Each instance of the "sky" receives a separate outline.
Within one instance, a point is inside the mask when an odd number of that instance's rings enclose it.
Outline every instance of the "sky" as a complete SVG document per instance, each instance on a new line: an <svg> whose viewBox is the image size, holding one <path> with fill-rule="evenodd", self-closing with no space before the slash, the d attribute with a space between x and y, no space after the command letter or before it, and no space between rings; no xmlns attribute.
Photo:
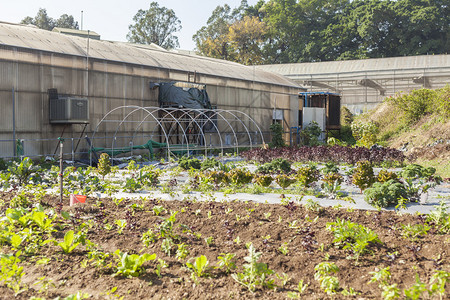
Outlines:
<svg viewBox="0 0 450 300"><path fill-rule="evenodd" d="M132 19L139 9L148 9L152 0L129 0L125 1L117 0L74 0L70 1L64 0L0 0L0 21L18 23L27 16L35 17L40 8L45 8L49 16L54 19L58 18L63 14L73 15L76 21L81 25L81 11L83 11L83 29L94 31L101 35L101 40L122 41L126 41L126 36L129 31L128 26L134 23ZM174 10L176 15L180 20L183 28L174 34L179 37L180 49L188 50L192 50L196 47L191 37L203 26L206 25L207 20L211 15L213 10L219 5L229 4L231 8L239 7L241 0L227 0L223 1L213 0L156 0L160 7L165 7ZM248 4L252 5L256 4L259 0L247 0Z"/></svg>

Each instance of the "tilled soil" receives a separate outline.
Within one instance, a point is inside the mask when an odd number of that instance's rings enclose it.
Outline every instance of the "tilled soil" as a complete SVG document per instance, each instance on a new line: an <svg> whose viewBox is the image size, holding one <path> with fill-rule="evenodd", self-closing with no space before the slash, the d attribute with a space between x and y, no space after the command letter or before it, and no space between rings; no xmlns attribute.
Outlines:
<svg viewBox="0 0 450 300"><path fill-rule="evenodd" d="M139 277L129 278L114 275L117 261L113 255L106 262L111 264L98 268L89 263L83 264L88 252L85 246L79 245L71 254L64 254L59 247L49 244L43 245L38 255L21 256L25 274L22 281L29 288L16 296L3 283L0 289L0 298L5 299L28 299L32 296L53 299L58 296L62 297L81 291L90 295L92 299L119 299L115 295L129 299L286 299L288 292L296 291L300 279L309 285L301 296L305 299L337 299L346 298L367 299L381 299L381 290L376 283L369 283L371 277L369 273L390 266L391 277L389 284L396 284L402 292L416 283L416 276L428 286L432 274L437 270L450 271L450 234L440 234L433 225L428 233L414 242L401 236L402 224L424 224L426 217L385 211L380 212L359 210L350 211L340 208L322 208L317 211L292 203L288 205L270 204L259 204L252 202L223 202L160 201L156 199L124 200L116 205L112 199L102 199L88 198L87 203L70 207L65 205L61 208L72 215L71 220L63 221L61 216L58 221L65 222L67 226L55 226L54 237L60 241L67 230L77 231L81 223L93 219L93 225L86 237L106 253L112 253L118 249L124 252L140 254L145 253L156 254L157 260L145 262L146 272ZM285 285L274 273L276 287L272 289L260 287L253 293L233 279L231 275L215 267L221 253L234 253L237 269L231 273L242 272L243 258L249 254L245 243L251 243L262 254L260 260L278 275L285 273L290 278ZM361 256L358 262L351 258L352 253L333 244L333 234L326 229L328 222L334 222L337 218L344 219L360 224L375 231L382 243L369 245L369 251ZM161 250L162 238L146 247L141 240L142 233L154 228L177 210L174 231L179 237L175 244L185 243L190 253L185 260L175 258L176 245L169 256ZM314 278L314 266L327 260L339 266L339 270L334 276L338 277L340 287L335 295L327 295ZM186 268L186 260L205 254L210 264L209 276L193 279L190 270ZM58 197L49 196L40 201L45 206L58 208ZM157 259L163 259L168 264L159 278L154 271L158 263ZM114 220L127 220L126 227L120 235ZM345 297L340 293L344 289L352 288L357 292L357 296ZM43 275L49 283L46 290L39 284L34 285ZM163 206L166 210L159 216L155 216L153 206ZM1 193L5 208L13 194ZM46 257L50 259L47 264L35 264L38 260ZM289 252L285 255L278 249L285 244ZM2 246L2 253L12 253L8 246ZM213 237L213 242L208 246L204 240L208 237ZM112 229L105 229L105 224L112 224ZM450 283L445 291L450 294ZM116 286L116 292L108 294Z"/></svg>

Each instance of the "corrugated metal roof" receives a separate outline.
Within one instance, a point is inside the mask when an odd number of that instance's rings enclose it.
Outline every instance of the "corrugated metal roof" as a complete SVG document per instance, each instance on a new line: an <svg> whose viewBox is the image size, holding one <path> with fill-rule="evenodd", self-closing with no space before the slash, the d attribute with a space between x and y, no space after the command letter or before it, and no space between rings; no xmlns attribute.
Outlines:
<svg viewBox="0 0 450 300"><path fill-rule="evenodd" d="M320 62L306 63L280 64L256 66L258 69L273 72L287 76L288 75L325 74L350 73L354 72L400 70L405 70L425 68L433 68L450 67L450 55L421 55L419 56L409 56L384 58L338 61Z"/></svg>
<svg viewBox="0 0 450 300"><path fill-rule="evenodd" d="M100 35L94 31L83 30L79 30L75 29L58 27L54 27L52 31L60 33L75 34L77 34L82 35L87 37L88 35L92 37L100 37Z"/></svg>
<svg viewBox="0 0 450 300"><path fill-rule="evenodd" d="M89 57L149 66L197 73L220 77L225 77L248 81L252 81L299 88L298 84L280 75L256 69L255 67L245 66L240 64L222 60L193 55L182 54L164 50L156 49L156 47L149 45L139 45L120 42L100 41L91 39L89 42ZM49 31L39 29L35 27L17 24L4 23L0 23L0 44L16 47L26 48L70 55L83 56L87 56L87 40L84 38L65 35Z"/></svg>

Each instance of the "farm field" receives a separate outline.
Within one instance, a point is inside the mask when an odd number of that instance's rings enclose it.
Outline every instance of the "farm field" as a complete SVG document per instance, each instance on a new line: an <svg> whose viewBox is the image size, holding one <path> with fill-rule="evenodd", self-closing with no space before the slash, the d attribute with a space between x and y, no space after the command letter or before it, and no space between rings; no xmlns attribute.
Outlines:
<svg viewBox="0 0 450 300"><path fill-rule="evenodd" d="M380 195L383 183L372 182L371 188L356 179L370 169L367 164L307 164L268 159L269 164L263 162L211 159L200 161L185 159L180 161L139 167L132 162L124 169L108 168L107 164L86 170L66 168L64 175L64 202L60 202L57 193L58 171L55 167L46 171L23 161L2 174L1 211L1 278L0 295L5 299L124 299L342 299L446 299L450 291L450 213L448 205L448 183L434 176L432 170L416 166L376 167L367 180L391 180L399 196L395 199ZM69 193L88 194L86 202L69 206Z"/></svg>

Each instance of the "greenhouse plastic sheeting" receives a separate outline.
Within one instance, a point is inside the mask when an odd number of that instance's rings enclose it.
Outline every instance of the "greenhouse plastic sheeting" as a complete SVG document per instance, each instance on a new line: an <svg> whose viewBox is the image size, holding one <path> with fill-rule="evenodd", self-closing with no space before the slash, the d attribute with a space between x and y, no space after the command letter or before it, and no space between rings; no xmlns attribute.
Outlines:
<svg viewBox="0 0 450 300"><path fill-rule="evenodd" d="M171 105L176 104L180 107L196 109L211 109L211 104L207 93L205 89L200 89L193 86L185 85L184 86L174 82L168 83L160 83L159 90L159 100L160 104L169 104Z"/></svg>

